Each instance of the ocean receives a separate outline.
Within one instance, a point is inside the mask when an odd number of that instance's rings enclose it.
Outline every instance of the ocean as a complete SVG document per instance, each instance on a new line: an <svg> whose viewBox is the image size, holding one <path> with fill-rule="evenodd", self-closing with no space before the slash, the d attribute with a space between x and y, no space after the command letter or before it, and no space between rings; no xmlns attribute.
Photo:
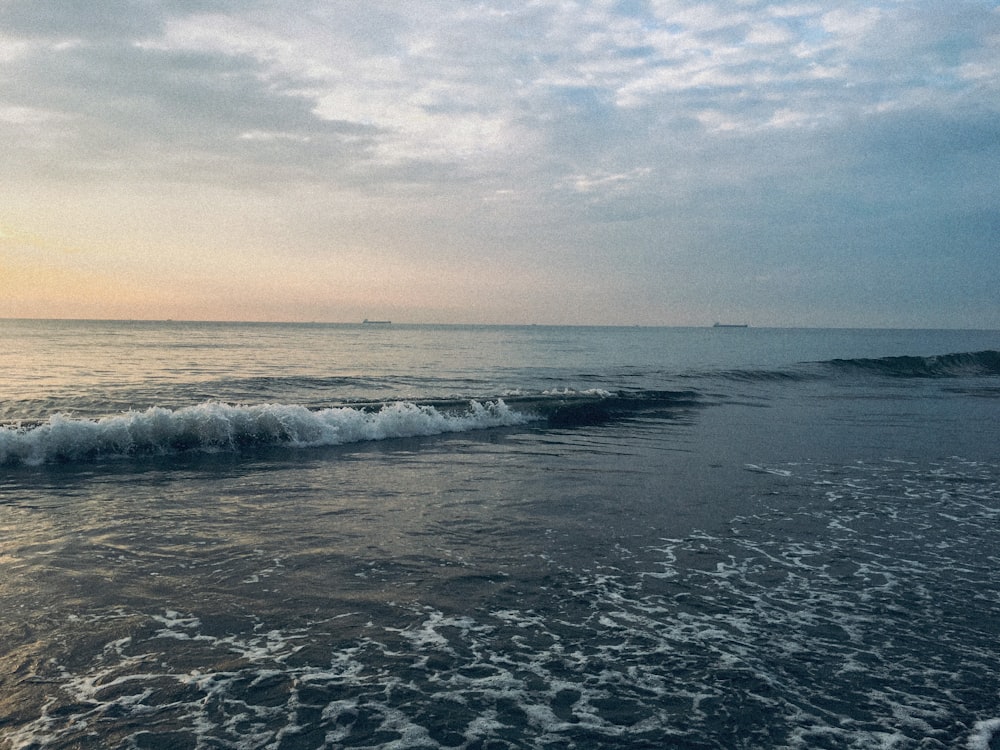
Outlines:
<svg viewBox="0 0 1000 750"><path fill-rule="evenodd" d="M460 748L464 750L626 748L1000 748L1000 331L969 331L356 325L2 320L0 329L0 748L271 748Z"/></svg>

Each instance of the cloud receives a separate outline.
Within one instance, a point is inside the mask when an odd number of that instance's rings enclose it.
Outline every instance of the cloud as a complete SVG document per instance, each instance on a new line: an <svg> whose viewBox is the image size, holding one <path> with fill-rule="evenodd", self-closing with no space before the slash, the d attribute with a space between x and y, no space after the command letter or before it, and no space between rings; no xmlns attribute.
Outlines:
<svg viewBox="0 0 1000 750"><path fill-rule="evenodd" d="M5 106L0 108L0 121L11 125L24 127L28 126L41 124L55 119L59 119L59 114L55 112L27 106Z"/></svg>
<svg viewBox="0 0 1000 750"><path fill-rule="evenodd" d="M1000 63L1000 11L980 2L862 0L840 5L769 0L555 0L415 3L333 0L153 0L125 5L108 0L8 0L0 5L0 145L9 186L26 198L7 207L25 222L58 221L59 207L143 195L148 205L118 205L122 231L109 246L190 247L181 230L183 197L219 201L215 233L198 219L198 236L229 260L248 247L268 270L290 255L307 267L321 258L369 258L385 270L472 267L529 268L541 278L574 276L585 290L623 304L622 319L656 320L723 294L759 295L762 301L813 280L835 311L854 301L863 320L865 301L856 288L857 276L837 263L926 258L943 246L970 284L997 272L995 261L981 257L986 223L961 217L1000 209L996 185ZM530 282L510 270L511 283L558 295L558 285ZM155 216L181 217L164 227Z"/></svg>
<svg viewBox="0 0 1000 750"><path fill-rule="evenodd" d="M637 180L649 175L652 170L647 167L641 167L622 173L609 173L603 172L588 174L580 174L571 176L567 181L568 185L577 192L582 193L609 192L619 192L629 189L629 186Z"/></svg>
<svg viewBox="0 0 1000 750"><path fill-rule="evenodd" d="M146 13L107 24L92 21L112 17L112 4L91 4L94 16L39 6L31 27L27 2L13 3L13 30L32 33L7 42L18 53L24 78L47 81L52 108L61 101L71 114L91 115L90 103L117 119L150 140L175 134L186 147L196 141L196 129L217 149L246 131L297 133L301 143L314 142L314 131L346 130L369 139L353 150L351 159L397 166L405 162L490 163L535 159L541 151L561 148L564 127L573 127L579 138L605 121L641 127L647 117L701 122L709 132L807 126L899 105L926 89L931 72L946 81L949 97L962 96L961 81L972 86L991 76L982 38L960 31L971 20L996 24L995 14L970 19L971 11L937 14L874 5L823 10L820 6L658 2L631 5L625 14L613 3L535 3L472 11L462 4L439 4L431 10L372 4L369 26L361 26L351 5L307 5L293 15L288 4L251 5L241 13L223 3L182 3L144 6ZM933 43L953 47L930 67L924 59ZM880 62L888 58L899 71L887 80ZM45 56L48 70L28 73ZM316 141L314 154L334 144Z"/></svg>

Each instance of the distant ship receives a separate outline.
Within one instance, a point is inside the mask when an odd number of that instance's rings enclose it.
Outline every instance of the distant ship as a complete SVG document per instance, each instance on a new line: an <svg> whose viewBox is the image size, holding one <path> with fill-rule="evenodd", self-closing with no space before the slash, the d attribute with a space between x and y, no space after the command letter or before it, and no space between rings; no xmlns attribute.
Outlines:
<svg viewBox="0 0 1000 750"><path fill-rule="evenodd" d="M362 323L364 325L387 325L391 324L391 320L372 320L365 318Z"/></svg>
<svg viewBox="0 0 1000 750"><path fill-rule="evenodd" d="M750 324L724 324L719 322L715 322L712 328L748 328Z"/></svg>

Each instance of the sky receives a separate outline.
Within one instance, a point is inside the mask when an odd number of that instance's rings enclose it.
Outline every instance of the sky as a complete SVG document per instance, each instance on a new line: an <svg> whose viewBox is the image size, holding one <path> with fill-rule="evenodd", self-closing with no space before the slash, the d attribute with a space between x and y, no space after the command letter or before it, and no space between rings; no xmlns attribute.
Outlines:
<svg viewBox="0 0 1000 750"><path fill-rule="evenodd" d="M366 317L418 323L702 325L1000 328L1000 7L995 0L762 0L414 0L0 0L0 317L313 321L354 322Z"/></svg>

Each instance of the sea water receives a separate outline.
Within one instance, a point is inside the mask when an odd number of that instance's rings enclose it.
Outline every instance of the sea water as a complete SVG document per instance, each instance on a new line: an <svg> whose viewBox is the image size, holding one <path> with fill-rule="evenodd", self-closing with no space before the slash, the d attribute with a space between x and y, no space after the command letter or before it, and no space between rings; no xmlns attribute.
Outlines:
<svg viewBox="0 0 1000 750"><path fill-rule="evenodd" d="M1000 748L1000 333L984 331L911 331L312 325L110 322L0 321L0 748L971 748Z"/></svg>

